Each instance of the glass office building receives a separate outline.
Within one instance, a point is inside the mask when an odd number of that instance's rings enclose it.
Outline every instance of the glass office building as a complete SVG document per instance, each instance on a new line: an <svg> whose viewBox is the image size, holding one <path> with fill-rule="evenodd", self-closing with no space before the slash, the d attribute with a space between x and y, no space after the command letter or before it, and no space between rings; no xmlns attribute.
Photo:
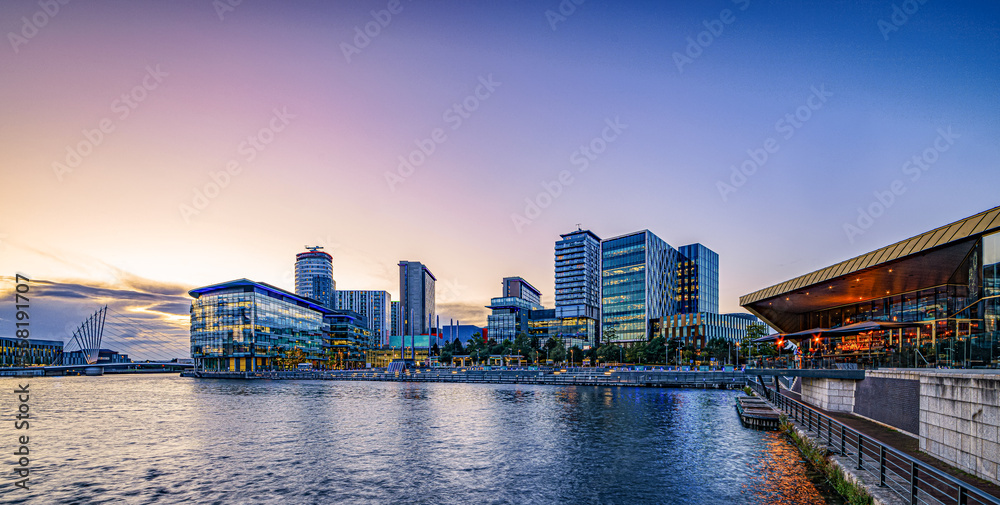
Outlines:
<svg viewBox="0 0 1000 505"><path fill-rule="evenodd" d="M370 330L370 346L375 347L384 343L390 332L390 297L388 291L372 290L339 290L334 293L334 309L353 311L363 316Z"/></svg>
<svg viewBox="0 0 1000 505"><path fill-rule="evenodd" d="M1000 368L1000 334L997 327L1000 303L1000 206L970 217L741 297L740 304L783 334L815 328L836 328L864 321L911 323L909 327L876 331L869 334L826 339L816 343L824 346L835 359L874 361L885 366L921 367Z"/></svg>
<svg viewBox="0 0 1000 505"><path fill-rule="evenodd" d="M0 337L0 367L62 364L64 342L51 340L27 339L14 337Z"/></svg>
<svg viewBox="0 0 1000 505"><path fill-rule="evenodd" d="M668 341L675 339L679 341L682 346L692 346L699 349L704 348L708 341L717 338L733 343L740 342L747 334L748 327L752 324L764 324L759 319L750 314L722 314L706 312L683 313L664 318L661 324L662 334Z"/></svg>
<svg viewBox="0 0 1000 505"><path fill-rule="evenodd" d="M719 257L717 253L699 243L678 247L679 255L677 281L675 289L675 297L678 313L697 313L701 312L718 314L719 308Z"/></svg>
<svg viewBox="0 0 1000 505"><path fill-rule="evenodd" d="M436 313L435 302L435 290L436 278L423 263L403 260L399 262L400 298L399 317L401 321L401 334L429 334L433 325L433 320Z"/></svg>
<svg viewBox="0 0 1000 505"><path fill-rule="evenodd" d="M600 318L601 294L601 239L589 230L578 230L573 232L560 235L561 239L555 243L555 305L560 316L577 316L588 317L596 320Z"/></svg>
<svg viewBox="0 0 1000 505"><path fill-rule="evenodd" d="M491 299L491 304L485 308L491 309L492 313L488 315L487 334L490 338L500 342L507 340L513 340L520 333L528 333L529 326L528 322L531 311L543 309L541 305L518 297L499 297Z"/></svg>
<svg viewBox="0 0 1000 505"><path fill-rule="evenodd" d="M321 247L308 247L309 251L296 254L295 271L295 293L299 296L311 299L328 308L333 308L333 294L336 288L336 284L333 278L333 271L332 256L326 252L320 251Z"/></svg>
<svg viewBox="0 0 1000 505"><path fill-rule="evenodd" d="M190 331L191 354L199 371L247 371L279 369L284 358L299 357L320 369L325 359L323 341L325 325L323 317L332 311L309 298L305 298L267 284L242 279L188 291L192 297Z"/></svg>
<svg viewBox="0 0 1000 505"><path fill-rule="evenodd" d="M502 280L504 297L514 297L523 299L535 304L540 304L540 292L524 279L520 277L507 277Z"/></svg>
<svg viewBox="0 0 1000 505"><path fill-rule="evenodd" d="M540 310L532 310L529 315L528 322L528 335L533 338L538 338L541 346L550 338L561 339L566 347L579 346L581 349L597 345L595 340L597 320L591 318L583 317L558 317L558 309L544 309Z"/></svg>
<svg viewBox="0 0 1000 505"><path fill-rule="evenodd" d="M336 310L324 316L324 322L327 327L322 340L323 351L326 359L321 368L338 370L345 369L357 369L366 367L366 352L378 346L370 344L374 339L368 323L364 315L348 310Z"/></svg>
<svg viewBox="0 0 1000 505"><path fill-rule="evenodd" d="M588 230L577 229L576 231L560 235L560 240L555 242L555 317L562 319L588 319L579 324L575 323L571 325L575 328L582 326L589 332L581 338L594 346L600 340L600 331L602 278L601 263L601 239L595 234Z"/></svg>
<svg viewBox="0 0 1000 505"><path fill-rule="evenodd" d="M602 244L602 342L629 344L634 342L647 341L659 333L658 321L676 313L675 292L679 252L648 230L638 232L606 240Z"/></svg>

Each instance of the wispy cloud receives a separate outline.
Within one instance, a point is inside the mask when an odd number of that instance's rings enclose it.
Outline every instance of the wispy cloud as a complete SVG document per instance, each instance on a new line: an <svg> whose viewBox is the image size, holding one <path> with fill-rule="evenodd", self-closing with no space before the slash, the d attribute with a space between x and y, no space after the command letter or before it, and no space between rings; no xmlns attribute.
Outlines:
<svg viewBox="0 0 1000 505"><path fill-rule="evenodd" d="M458 319L464 324L473 324L479 326L485 326L487 322L487 317L488 310L481 304L465 303L457 302L455 303L440 303L436 304L437 313L441 314L442 324L449 319Z"/></svg>
<svg viewBox="0 0 1000 505"><path fill-rule="evenodd" d="M190 299L186 293L188 287L146 279L123 271L114 282L87 282L71 279L49 280L33 279L29 281L31 332L31 338L69 342L75 329L92 314L106 305L108 310L102 347L129 354L134 359L166 359L189 356L189 315ZM0 297L13 300L15 284L12 277L0 277ZM13 320L0 317L0 335L13 335L15 327Z"/></svg>

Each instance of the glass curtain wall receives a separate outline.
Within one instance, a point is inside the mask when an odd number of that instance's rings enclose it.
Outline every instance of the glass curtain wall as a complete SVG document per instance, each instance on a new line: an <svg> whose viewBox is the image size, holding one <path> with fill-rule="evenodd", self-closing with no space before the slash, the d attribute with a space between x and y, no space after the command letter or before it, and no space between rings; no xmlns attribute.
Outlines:
<svg viewBox="0 0 1000 505"><path fill-rule="evenodd" d="M834 360L855 361L889 367L1000 368L1000 329L997 324L1000 317L1000 232L982 237L981 244L973 249L945 285L829 309L804 315L810 327L834 328L863 321L881 321L922 323L915 327L852 337L825 339L819 342L804 341L806 351L822 346L825 354L832 356Z"/></svg>

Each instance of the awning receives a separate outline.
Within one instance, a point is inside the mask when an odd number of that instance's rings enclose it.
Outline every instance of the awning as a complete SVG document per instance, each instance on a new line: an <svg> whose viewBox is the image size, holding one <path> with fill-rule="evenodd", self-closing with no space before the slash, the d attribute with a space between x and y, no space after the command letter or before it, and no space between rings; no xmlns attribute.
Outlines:
<svg viewBox="0 0 1000 505"><path fill-rule="evenodd" d="M831 334L846 336L873 331L877 331L915 327L921 326L926 323L911 322L911 323L880 321L863 321L865 322L856 323L829 330L827 331Z"/></svg>
<svg viewBox="0 0 1000 505"><path fill-rule="evenodd" d="M783 337L790 340L803 340L819 336L823 336L831 334L834 330L826 328L819 328L815 328L787 334Z"/></svg>
<svg viewBox="0 0 1000 505"><path fill-rule="evenodd" d="M774 342L783 336L778 333L774 334L769 335L762 337L760 337L751 341L751 343L765 343Z"/></svg>

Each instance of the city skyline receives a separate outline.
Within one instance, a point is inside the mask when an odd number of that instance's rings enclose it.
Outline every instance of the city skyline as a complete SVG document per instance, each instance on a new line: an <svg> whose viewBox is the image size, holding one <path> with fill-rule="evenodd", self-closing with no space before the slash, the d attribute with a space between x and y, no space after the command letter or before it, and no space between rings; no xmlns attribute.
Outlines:
<svg viewBox="0 0 1000 505"><path fill-rule="evenodd" d="M33 1L0 5L8 45L0 48L0 67L9 70L0 86L5 121L0 142L4 181L17 190L0 202L0 253L5 279L20 271L39 281L37 336L46 339L71 330L103 300L186 338L191 288L247 277L294 292L293 257L304 244L322 246L334 257L334 277L342 290L385 290L398 300L398 260L423 261L437 276L437 314L484 326L498 278L520 275L538 287L544 307L554 307L552 242L580 225L605 238L648 229L672 245L700 243L720 254L719 312L738 312L740 296L993 207L999 150L997 6L978 2L920 5L916 12L896 18L891 3L808 6L740 0L692 6L576 4L570 13L557 1L504 6L375 2L355 5L248 3L220 11L212 2L66 4L50 16ZM12 321L1 315L0 334L12 334Z"/></svg>

